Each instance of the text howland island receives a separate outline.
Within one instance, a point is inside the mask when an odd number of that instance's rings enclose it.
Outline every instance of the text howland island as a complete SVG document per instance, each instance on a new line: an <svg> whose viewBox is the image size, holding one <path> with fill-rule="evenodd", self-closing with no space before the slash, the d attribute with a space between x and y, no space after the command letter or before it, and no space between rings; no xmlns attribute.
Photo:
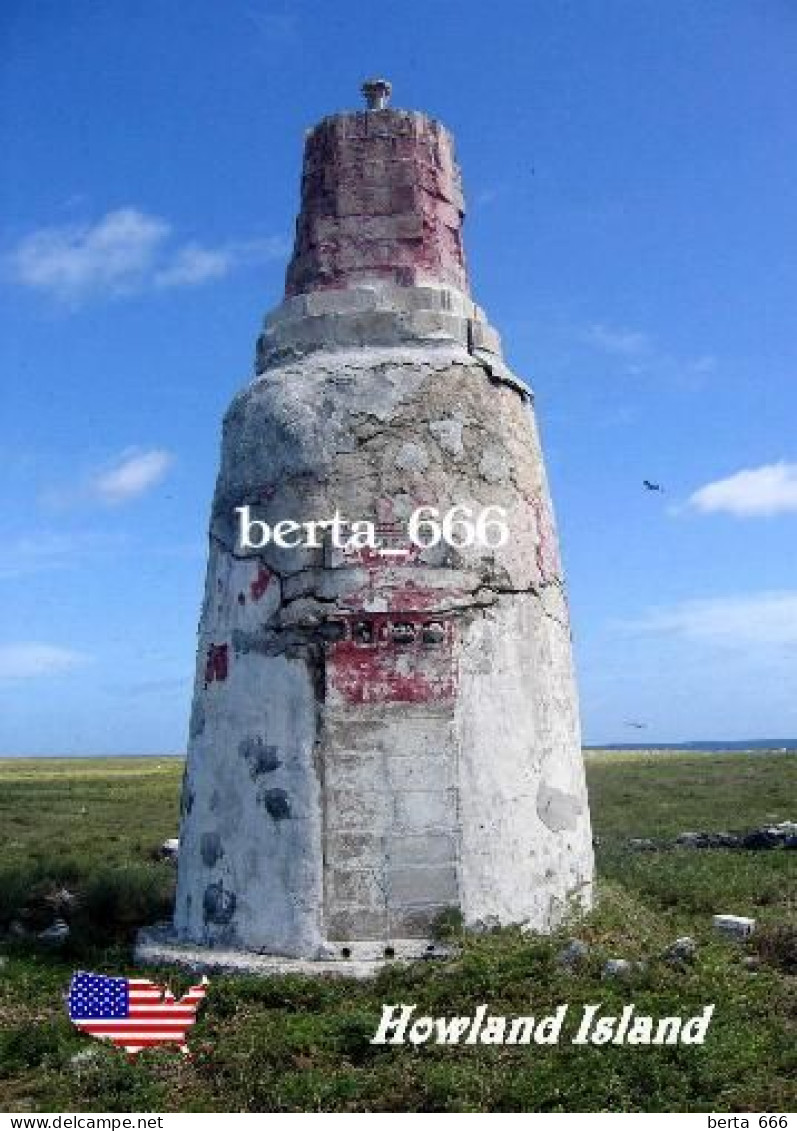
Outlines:
<svg viewBox="0 0 797 1131"><path fill-rule="evenodd" d="M589 1004L574 1012L568 1003L561 1003L552 1013L540 1016L508 1016L492 1014L486 1004L479 1005L472 1015L441 1017L419 1015L417 1004L383 1004L381 1019L371 1044L463 1044L552 1045L564 1040L579 1045L645 1045L704 1044L716 1005L708 1003L698 1015L687 1017L676 1015L655 1017L638 1013L634 1004L628 1004L618 1013L604 1012L602 1003Z"/></svg>

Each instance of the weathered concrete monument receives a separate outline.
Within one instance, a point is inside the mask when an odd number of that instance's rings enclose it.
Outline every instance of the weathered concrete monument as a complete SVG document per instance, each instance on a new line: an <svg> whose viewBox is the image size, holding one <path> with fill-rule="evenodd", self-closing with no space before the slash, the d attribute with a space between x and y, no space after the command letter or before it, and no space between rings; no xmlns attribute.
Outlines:
<svg viewBox="0 0 797 1131"><path fill-rule="evenodd" d="M319 960L422 954L431 947L435 920L453 907L468 928L515 923L549 930L572 905L589 905L593 866L568 618L556 537L530 391L505 365L497 335L470 296L462 241L463 197L450 134L424 114L387 108L389 83L364 84L369 109L327 116L306 137L299 218L284 300L267 318L258 342L255 380L232 401L224 423L221 465L212 509L209 556L182 806L174 939L177 943ZM361 534L343 541L340 522Z"/></svg>

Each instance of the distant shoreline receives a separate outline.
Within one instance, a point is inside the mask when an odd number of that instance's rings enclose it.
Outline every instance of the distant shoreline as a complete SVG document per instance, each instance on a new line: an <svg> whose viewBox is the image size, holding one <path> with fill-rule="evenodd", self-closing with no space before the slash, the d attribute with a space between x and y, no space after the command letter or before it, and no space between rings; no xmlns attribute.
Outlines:
<svg viewBox="0 0 797 1131"><path fill-rule="evenodd" d="M0 761L23 761L56 760L64 761L69 760L135 759L162 760L180 760L186 758L184 753L116 753L85 753L81 754L71 753L23 754L0 753Z"/></svg>
<svg viewBox="0 0 797 1131"><path fill-rule="evenodd" d="M610 750L680 751L696 753L727 752L784 752L797 751L797 739L751 739L749 740L707 741L698 741L678 743L634 742L614 742L602 744L585 744L583 749L587 751Z"/></svg>
<svg viewBox="0 0 797 1131"><path fill-rule="evenodd" d="M623 742L583 745L584 753L616 752L708 753L797 753L797 739L779 739L765 740L753 739L735 741L731 740L724 742L700 741L684 743L637 743ZM184 759L185 753L102 753L90 754L60 753L20 754L0 753L0 761L80 760L125 759L140 759L169 761Z"/></svg>

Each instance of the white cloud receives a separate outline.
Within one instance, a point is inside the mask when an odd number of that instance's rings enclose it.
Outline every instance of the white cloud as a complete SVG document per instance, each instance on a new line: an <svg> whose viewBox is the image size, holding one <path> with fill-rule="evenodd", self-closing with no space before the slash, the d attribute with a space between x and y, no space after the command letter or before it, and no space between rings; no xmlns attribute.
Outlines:
<svg viewBox="0 0 797 1131"><path fill-rule="evenodd" d="M159 287L193 286L228 275L234 270L286 257L290 250L290 244L281 237L268 237L243 241L232 241L215 249L207 248L195 243L185 245L174 253L170 262L155 273L153 282Z"/></svg>
<svg viewBox="0 0 797 1131"><path fill-rule="evenodd" d="M184 286L193 286L226 275L232 266L229 251L206 249L197 244L189 244L175 252L171 263L156 273L154 280L157 286L167 287Z"/></svg>
<svg viewBox="0 0 797 1131"><path fill-rule="evenodd" d="M298 37L299 27L297 12L268 12L251 9L243 13L255 28L258 38L272 51L276 45L285 46L296 41Z"/></svg>
<svg viewBox="0 0 797 1131"><path fill-rule="evenodd" d="M90 658L82 653L59 646L34 642L23 642L0 645L0 680L24 679L63 674L86 662Z"/></svg>
<svg viewBox="0 0 797 1131"><path fill-rule="evenodd" d="M782 461L777 463L740 471L726 478L709 483L694 492L687 501L689 506L703 513L725 513L740 517L769 517L780 514L797 512L797 464Z"/></svg>
<svg viewBox="0 0 797 1131"><path fill-rule="evenodd" d="M23 285L50 293L60 299L69 301L78 299L93 291L107 290L113 293L121 293L139 286L151 269L157 252L170 232L170 226L159 218L146 215L131 207L108 213L93 225L74 225L41 229L25 237L11 254L9 260L15 280Z"/></svg>
<svg viewBox="0 0 797 1131"><path fill-rule="evenodd" d="M588 342L606 352L626 357L636 357L648 353L651 349L651 341L647 334L640 331L624 328L609 326L603 323L594 323L587 327L585 337Z"/></svg>
<svg viewBox="0 0 797 1131"><path fill-rule="evenodd" d="M93 532L89 531L65 533L42 529L31 531L20 537L11 537L6 533L1 534L4 550L0 563L0 581L12 580L36 573L57 571L84 566L87 561L116 555L127 547L127 537L119 532Z"/></svg>
<svg viewBox="0 0 797 1131"><path fill-rule="evenodd" d="M668 608L652 609L641 619L624 623L621 627L642 632L668 635L692 642L739 649L797 646L797 590L761 592L734 596L686 600Z"/></svg>
<svg viewBox="0 0 797 1131"><path fill-rule="evenodd" d="M89 492L101 501L113 506L140 496L162 481L173 461L173 456L165 450L153 450L143 452L129 451L123 454L114 466L92 477L89 484Z"/></svg>
<svg viewBox="0 0 797 1131"><path fill-rule="evenodd" d="M495 185L489 185L474 193L472 202L474 207L479 208L494 204L503 194L502 189Z"/></svg>
<svg viewBox="0 0 797 1131"><path fill-rule="evenodd" d="M653 337L642 331L636 329L598 322L589 324L581 333L581 338L588 345L614 359L622 372L631 377L654 377L659 380L694 387L701 385L706 377L716 369L717 361L714 355L707 353L691 358L677 357L661 349Z"/></svg>
<svg viewBox="0 0 797 1131"><path fill-rule="evenodd" d="M38 501L43 508L52 511L62 511L88 504L98 502L107 506L115 506L139 497L162 481L174 462L174 456L165 449L143 450L139 448L127 448L103 467L97 468L74 483L68 483L45 489L40 492Z"/></svg>
<svg viewBox="0 0 797 1131"><path fill-rule="evenodd" d="M289 248L281 236L227 242L217 247L206 247L196 241L175 245L172 239L173 227L168 221L133 208L125 208L109 212L93 224L70 225L40 229L23 238L5 258L7 274L17 284L40 291L73 306L91 297L116 296L135 293L148 288L171 288L197 285L221 278L238 269L283 257Z"/></svg>
<svg viewBox="0 0 797 1131"><path fill-rule="evenodd" d="M712 354L706 354L690 360L685 363L686 372L687 376L698 378L713 373L717 367L717 358Z"/></svg>

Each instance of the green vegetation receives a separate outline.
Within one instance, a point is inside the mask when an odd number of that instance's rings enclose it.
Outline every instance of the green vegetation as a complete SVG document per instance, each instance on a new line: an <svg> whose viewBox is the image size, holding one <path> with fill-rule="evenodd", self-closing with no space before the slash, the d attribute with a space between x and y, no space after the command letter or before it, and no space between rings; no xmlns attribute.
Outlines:
<svg viewBox="0 0 797 1131"><path fill-rule="evenodd" d="M128 937L139 924L169 916L175 871L157 860L157 850L167 836L176 836L178 795L183 759L118 759L0 760L0 829L3 835L0 862L0 932L15 920L31 930L44 928L56 915L68 911L58 899L61 888L80 896L70 916L78 950L90 942L112 942Z"/></svg>
<svg viewBox="0 0 797 1131"><path fill-rule="evenodd" d="M590 753L587 759L600 877L600 906L589 918L548 940L508 930L462 940L461 955L448 961L389 967L371 983L311 978L214 978L191 1041L195 1059L186 1062L173 1050L148 1051L130 1065L122 1054L76 1032L65 1015L62 997L74 968L131 974L129 940L136 925L165 917L171 897L174 867L157 859L157 847L176 832L179 759L0 761L0 953L0 1110L100 1111L193 1110L592 1111L793 1111L797 1076L797 852L690 849L632 852L629 837L671 838L684 830L733 831L796 817L797 755ZM716 1002L714 1019L704 1046L471 1046L376 1047L369 1044L384 1003L414 1003L431 1016L467 1014L485 1002L493 1014L541 1014L566 1001L576 1016L582 1004L600 1002L611 1012L633 1001L639 1013L688 1015ZM745 949L714 939L709 916L718 911L755 916L760 928ZM53 951L30 939L57 914L69 916L74 930L65 948ZM555 961L565 939L575 933L592 948L583 969L570 973ZM685 933L698 941L696 962L677 967L662 958L668 944ZM620 955L646 964L627 981L600 979L602 962ZM159 973L180 993L190 979L165 970ZM741 962L745 954L761 960L755 973ZM451 915L445 933L457 935L457 918ZM67 908L61 888L78 897Z"/></svg>

